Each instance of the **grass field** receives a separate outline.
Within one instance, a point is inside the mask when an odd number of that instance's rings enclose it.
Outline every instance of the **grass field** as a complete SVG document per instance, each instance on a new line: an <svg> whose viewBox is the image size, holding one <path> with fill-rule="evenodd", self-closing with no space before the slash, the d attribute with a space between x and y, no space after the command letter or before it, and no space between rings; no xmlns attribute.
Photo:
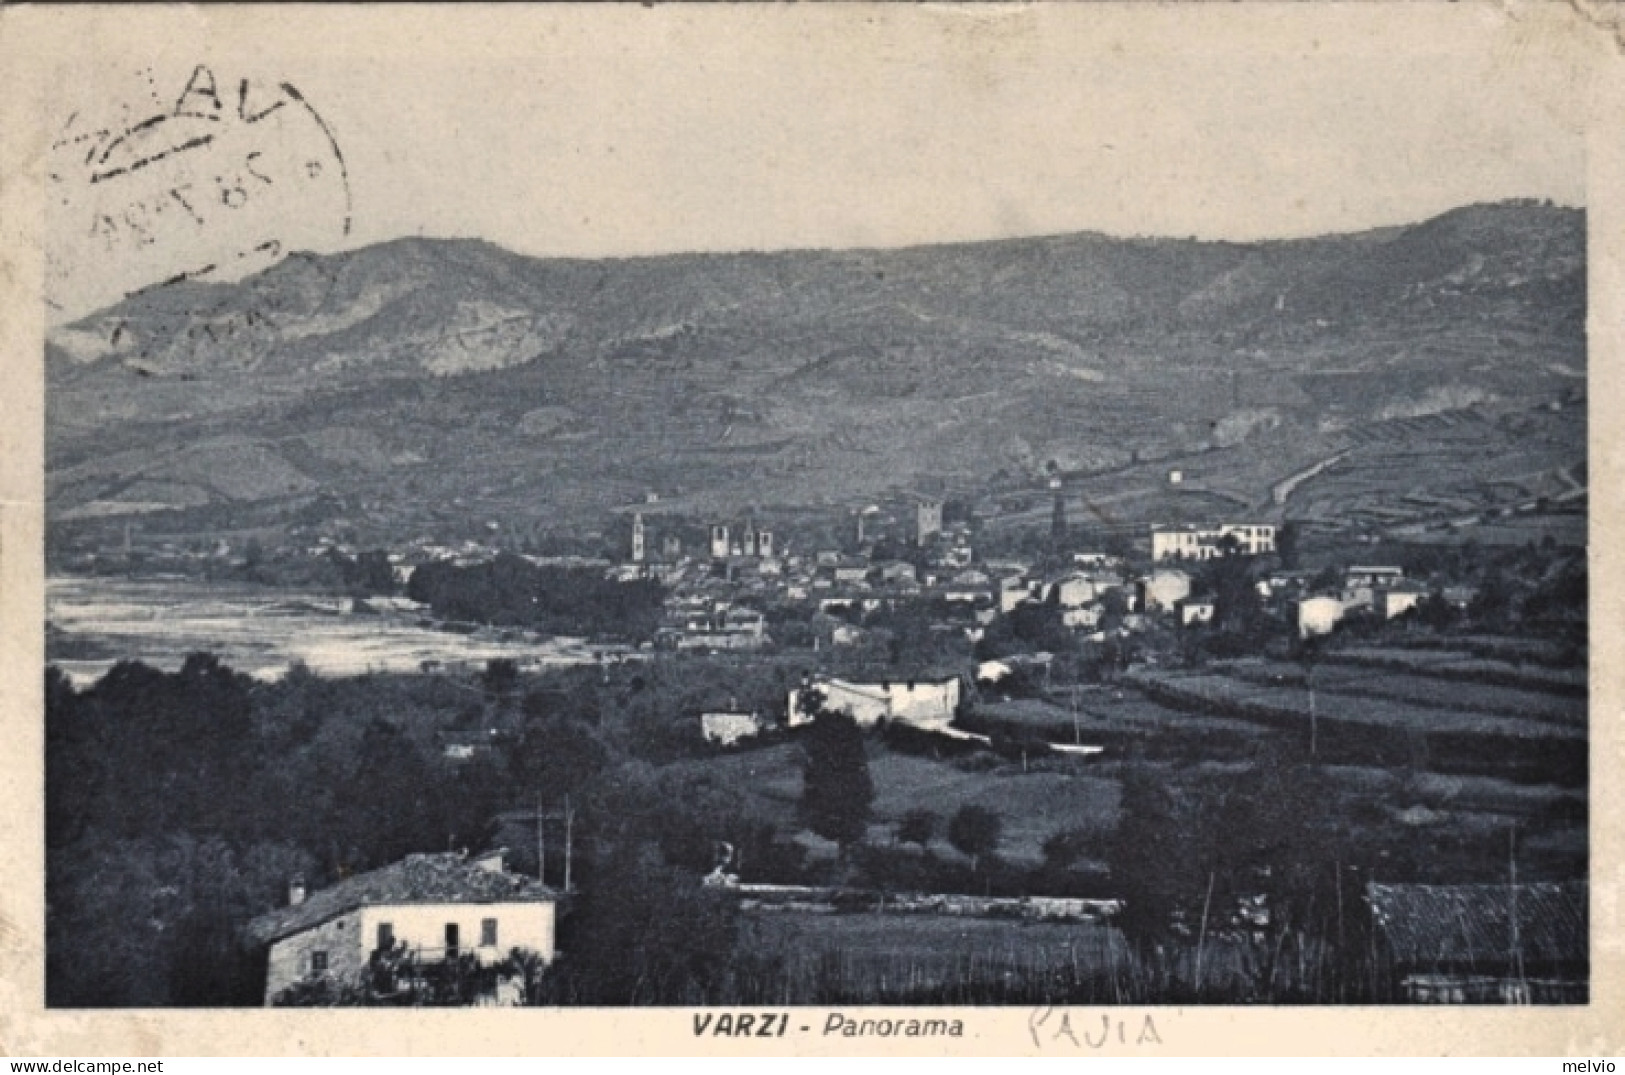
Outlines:
<svg viewBox="0 0 1625 1075"><path fill-rule="evenodd" d="M1260 717L1307 725L1311 718L1326 722L1374 726L1400 732L1499 737L1513 739L1582 739L1585 731L1572 725L1489 713L1427 707L1385 698L1321 692L1318 688L1312 695L1307 685L1265 684L1217 674L1177 674L1140 672L1136 680L1160 693L1200 706L1204 704L1241 708Z"/></svg>
<svg viewBox="0 0 1625 1075"><path fill-rule="evenodd" d="M1394 646L1348 646L1329 652L1321 659L1326 662L1417 673L1443 679L1497 684L1584 697L1587 686L1587 671L1583 668L1553 668L1542 665L1480 657L1469 650L1431 649Z"/></svg>
<svg viewBox="0 0 1625 1075"><path fill-rule="evenodd" d="M753 956L782 958L781 997L762 997L762 1003L901 1003L916 998L936 998L962 990L998 991L1019 982L1026 987L1058 977L1112 979L1114 973L1125 980L1132 975L1132 960L1118 931L1101 925L1038 923L917 915L863 914L838 915L775 912L746 914L738 945Z"/></svg>
<svg viewBox="0 0 1625 1075"><path fill-rule="evenodd" d="M998 723L1037 732L1051 742L1102 745L1121 747L1133 742L1166 746L1191 737L1234 739L1235 745L1244 746L1267 734L1262 728L1225 718L1204 716L1165 707L1130 689L1101 687L1080 687L1076 692L1076 722L1074 718L1073 695L1058 689L1049 700L1023 699L980 705L976 713Z"/></svg>
<svg viewBox="0 0 1625 1075"><path fill-rule="evenodd" d="M1119 787L1116 781L1105 777L1046 771L1022 772L1018 763L987 772L964 772L949 764L902 754L887 753L871 760L870 768L877 792L871 838L889 842L891 823L911 809L929 809L946 819L966 804L976 803L996 813L1004 824L999 853L1003 857L1032 863L1042 859L1042 842L1056 830L1075 828L1109 831L1116 825ZM955 854L941 837L931 848L936 853Z"/></svg>
<svg viewBox="0 0 1625 1075"><path fill-rule="evenodd" d="M1315 666L1312 679L1316 690L1324 696L1351 699L1376 698L1457 712L1516 717L1583 727L1587 717L1584 698L1489 683L1469 683L1410 673L1384 671L1352 665ZM1304 686L1308 681L1305 667L1293 663L1246 660L1221 665L1224 674L1252 684Z"/></svg>
<svg viewBox="0 0 1625 1075"><path fill-rule="evenodd" d="M964 805L975 803L994 811L1004 823L999 855L1032 864L1040 860L1043 840L1060 828L1078 828L1108 831L1116 824L1118 784L1108 777L1035 769L1024 773L1020 763L1002 763L989 770L967 771L952 764L871 746L868 767L876 791L868 839L882 845L893 843L894 823L911 809L929 809L945 821ZM800 746L788 744L676 763L667 770L703 778L748 795L759 818L793 829L802 783ZM943 856L957 856L942 833L930 849Z"/></svg>
<svg viewBox="0 0 1625 1075"><path fill-rule="evenodd" d="M780 912L746 914L738 943L740 952L762 969L748 986L753 1004L1113 1004L1163 1002L1174 996L1195 1000L1260 1000L1259 953L1243 935L1215 930L1162 952L1150 965L1133 953L1115 927L896 914L814 914ZM1291 988L1289 970L1279 985L1284 996Z"/></svg>

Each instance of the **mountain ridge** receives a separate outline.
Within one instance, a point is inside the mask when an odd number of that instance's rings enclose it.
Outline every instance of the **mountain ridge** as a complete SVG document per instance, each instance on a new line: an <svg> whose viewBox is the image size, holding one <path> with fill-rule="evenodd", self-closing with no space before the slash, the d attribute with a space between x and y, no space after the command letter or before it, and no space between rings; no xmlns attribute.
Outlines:
<svg viewBox="0 0 1625 1075"><path fill-rule="evenodd" d="M1278 443L1283 467L1332 448L1338 431L1416 408L1515 410L1542 405L1573 387L1572 371L1585 369L1584 211L1524 203L1463 207L1414 225L1338 236L1245 243L1111 237L1090 233L894 249L680 254L595 260L524 257L484 240L403 238L335 255L295 255L233 284L187 283L143 293L63 328L47 345L48 498L55 521L158 514L179 528L295 516L322 494L376 502L382 526L407 529L449 515L517 521L549 515L571 525L652 492L702 511L758 503L828 504L918 485L971 485L1055 465L1080 472L1146 458ZM1364 377L1355 399L1339 399L1319 385L1330 375Z"/></svg>

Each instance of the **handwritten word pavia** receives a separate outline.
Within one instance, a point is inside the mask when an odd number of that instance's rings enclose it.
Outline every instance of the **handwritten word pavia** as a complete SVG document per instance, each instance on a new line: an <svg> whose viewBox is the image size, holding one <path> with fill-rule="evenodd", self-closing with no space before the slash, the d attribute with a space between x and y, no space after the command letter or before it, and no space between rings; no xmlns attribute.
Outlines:
<svg viewBox="0 0 1625 1075"><path fill-rule="evenodd" d="M1163 1044L1152 1015L1148 1012L1140 1016L1116 1015L1103 1012L1097 1017L1082 1013L1075 1014L1069 1010L1046 1007L1035 1010L1029 1017L1028 1026L1035 1046L1044 1048L1058 1044L1075 1048L1101 1050L1109 1044L1143 1046Z"/></svg>

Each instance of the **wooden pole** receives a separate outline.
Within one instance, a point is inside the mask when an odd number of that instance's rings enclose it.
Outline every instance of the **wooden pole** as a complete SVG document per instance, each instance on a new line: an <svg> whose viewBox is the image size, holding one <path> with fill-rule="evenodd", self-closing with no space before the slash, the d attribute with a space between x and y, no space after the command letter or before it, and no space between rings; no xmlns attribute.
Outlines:
<svg viewBox="0 0 1625 1075"><path fill-rule="evenodd" d="M573 812L569 796L566 794L564 808L565 832L565 844L564 892L568 893L572 887L572 854L573 844L572 840Z"/></svg>
<svg viewBox="0 0 1625 1075"><path fill-rule="evenodd" d="M1309 703L1311 727L1311 758L1315 757L1317 752L1317 739L1318 727L1315 694L1313 679L1313 665L1311 664L1307 672L1308 683Z"/></svg>
<svg viewBox="0 0 1625 1075"><path fill-rule="evenodd" d="M1520 932L1516 860L1516 823L1509 828L1509 912L1510 940L1515 971L1521 986L1525 980L1525 971ZM1520 996L1517 1002L1526 1003L1526 999Z"/></svg>
<svg viewBox="0 0 1625 1075"><path fill-rule="evenodd" d="M545 884L545 826L540 793L537 793L535 801L535 816L537 831L538 874L538 880Z"/></svg>

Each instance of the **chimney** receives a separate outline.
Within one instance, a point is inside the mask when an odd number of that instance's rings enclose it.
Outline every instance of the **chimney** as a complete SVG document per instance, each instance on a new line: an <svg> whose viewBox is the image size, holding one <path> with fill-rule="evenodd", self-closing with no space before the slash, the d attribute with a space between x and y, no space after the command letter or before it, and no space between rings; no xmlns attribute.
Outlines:
<svg viewBox="0 0 1625 1075"><path fill-rule="evenodd" d="M288 906L297 906L303 903L306 897L307 891L305 882L303 878L296 877L290 880L288 888Z"/></svg>

